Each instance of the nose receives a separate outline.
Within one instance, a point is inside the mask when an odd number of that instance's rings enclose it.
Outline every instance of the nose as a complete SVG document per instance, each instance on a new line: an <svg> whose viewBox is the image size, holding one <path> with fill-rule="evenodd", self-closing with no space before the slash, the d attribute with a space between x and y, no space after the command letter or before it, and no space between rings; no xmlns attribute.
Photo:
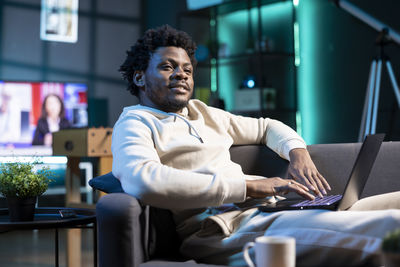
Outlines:
<svg viewBox="0 0 400 267"><path fill-rule="evenodd" d="M180 79L178 80L182 79L184 80L188 79L188 75L184 70L183 68L178 66L175 70L171 78Z"/></svg>

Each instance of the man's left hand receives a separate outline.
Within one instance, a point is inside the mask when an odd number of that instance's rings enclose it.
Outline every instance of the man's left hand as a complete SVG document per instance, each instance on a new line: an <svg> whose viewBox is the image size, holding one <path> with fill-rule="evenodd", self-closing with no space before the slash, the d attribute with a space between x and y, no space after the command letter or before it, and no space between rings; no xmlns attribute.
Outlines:
<svg viewBox="0 0 400 267"><path fill-rule="evenodd" d="M326 180L318 171L309 154L307 150L302 148L296 148L298 149L293 149L289 152L290 162L288 172L289 178L297 181L305 185L317 195L321 197L327 194L327 190L331 190L330 186Z"/></svg>

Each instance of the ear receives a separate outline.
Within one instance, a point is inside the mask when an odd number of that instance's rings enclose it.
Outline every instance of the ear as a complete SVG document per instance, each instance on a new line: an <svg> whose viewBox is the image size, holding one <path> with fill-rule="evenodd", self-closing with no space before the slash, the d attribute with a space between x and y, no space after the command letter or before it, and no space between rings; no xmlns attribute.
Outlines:
<svg viewBox="0 0 400 267"><path fill-rule="evenodd" d="M143 71L135 71L133 78L133 82L134 82L136 86L141 87L143 87L145 84L144 79L144 75Z"/></svg>

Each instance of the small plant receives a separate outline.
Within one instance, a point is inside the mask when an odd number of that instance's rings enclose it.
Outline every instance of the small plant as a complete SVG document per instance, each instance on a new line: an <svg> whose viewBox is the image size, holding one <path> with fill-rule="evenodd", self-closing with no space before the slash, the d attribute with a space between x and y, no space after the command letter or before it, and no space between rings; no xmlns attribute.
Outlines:
<svg viewBox="0 0 400 267"><path fill-rule="evenodd" d="M14 197L25 198L39 196L47 190L48 186L51 181L50 177L54 176L48 167L44 167L35 173L34 169L35 165L40 163L36 161L32 163L22 163L18 162L14 163L8 163L0 165L0 192L3 196L8 197Z"/></svg>
<svg viewBox="0 0 400 267"><path fill-rule="evenodd" d="M400 253L400 229L398 229L391 232L390 232L384 237L382 245L382 250L385 252L396 253Z"/></svg>

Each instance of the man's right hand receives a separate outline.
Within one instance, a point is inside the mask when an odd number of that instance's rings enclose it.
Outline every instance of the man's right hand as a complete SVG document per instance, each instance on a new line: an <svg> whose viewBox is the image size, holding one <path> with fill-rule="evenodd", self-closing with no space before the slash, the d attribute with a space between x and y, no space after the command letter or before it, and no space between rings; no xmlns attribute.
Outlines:
<svg viewBox="0 0 400 267"><path fill-rule="evenodd" d="M277 177L264 179L256 180L246 180L246 192L247 197L258 198L264 198L268 196L284 195L290 192L294 192L303 197L312 201L315 197L310 193L309 194L309 189L304 185L293 180L288 179L284 179Z"/></svg>

